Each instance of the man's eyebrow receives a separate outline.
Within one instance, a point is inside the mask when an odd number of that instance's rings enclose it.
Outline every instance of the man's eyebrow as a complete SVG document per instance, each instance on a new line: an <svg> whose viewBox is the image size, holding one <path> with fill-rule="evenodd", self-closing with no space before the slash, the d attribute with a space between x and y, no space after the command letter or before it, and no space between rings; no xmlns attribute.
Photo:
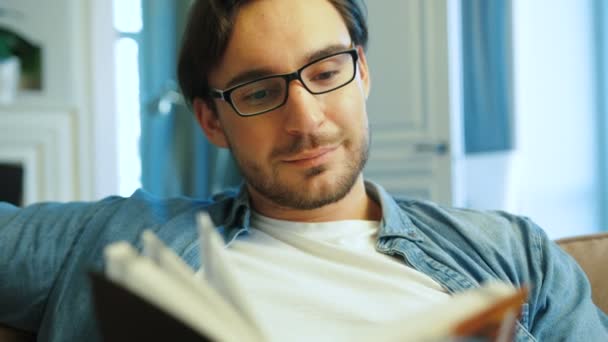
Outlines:
<svg viewBox="0 0 608 342"><path fill-rule="evenodd" d="M237 75L231 79L226 85L225 89L228 89L234 86L253 80L267 76L273 75L277 73L265 68L261 68L255 69L245 71Z"/></svg>
<svg viewBox="0 0 608 342"><path fill-rule="evenodd" d="M306 62L304 63L308 63L313 61L335 53L347 50L351 46L346 46L342 44L335 44L326 47L320 50L314 52L310 54L306 57Z"/></svg>
<svg viewBox="0 0 608 342"><path fill-rule="evenodd" d="M277 73L268 68L259 68L245 71L236 75L235 77L231 78L225 87L226 90L237 85L263 77L277 74ZM320 50L315 51L311 53L306 56L305 61L303 65L312 61L319 59L337 52L343 51L348 49L349 47L342 44L335 44L326 47Z"/></svg>

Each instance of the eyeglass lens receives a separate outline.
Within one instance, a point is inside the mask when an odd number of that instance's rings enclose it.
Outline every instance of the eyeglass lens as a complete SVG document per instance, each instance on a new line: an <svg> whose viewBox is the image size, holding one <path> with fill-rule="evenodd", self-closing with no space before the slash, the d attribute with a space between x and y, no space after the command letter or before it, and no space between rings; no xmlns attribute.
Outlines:
<svg viewBox="0 0 608 342"><path fill-rule="evenodd" d="M286 98L288 85L286 79L281 76L277 76L264 79L244 85L235 89L231 94L231 100L238 111L243 115L250 115L273 109L282 105ZM311 93L316 94L327 92L342 86L352 80L354 72L353 57L348 53L343 53L322 59L305 67L301 72L301 79L304 85Z"/></svg>

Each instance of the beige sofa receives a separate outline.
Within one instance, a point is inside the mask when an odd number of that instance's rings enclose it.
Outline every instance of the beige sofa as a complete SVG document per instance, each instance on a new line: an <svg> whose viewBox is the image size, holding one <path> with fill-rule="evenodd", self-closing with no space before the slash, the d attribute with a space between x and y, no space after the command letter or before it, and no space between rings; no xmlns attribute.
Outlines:
<svg viewBox="0 0 608 342"><path fill-rule="evenodd" d="M557 243L566 251L576 259L586 273L590 281L592 288L594 301L603 311L608 313L608 272L605 272L608 261L608 233L591 235L569 238L557 240ZM33 335L8 328L0 326L0 342L11 342L32 341L36 340Z"/></svg>
<svg viewBox="0 0 608 342"><path fill-rule="evenodd" d="M608 233L602 233L600 234L590 235L561 239L556 241L563 249L576 259L587 275L590 281L592 289L592 296L596 305L601 308L604 312L608 313Z"/></svg>

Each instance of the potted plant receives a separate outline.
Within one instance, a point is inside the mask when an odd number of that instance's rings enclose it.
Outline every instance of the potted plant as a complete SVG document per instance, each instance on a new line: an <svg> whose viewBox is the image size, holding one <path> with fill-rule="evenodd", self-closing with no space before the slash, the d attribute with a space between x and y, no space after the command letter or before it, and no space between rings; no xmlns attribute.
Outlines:
<svg viewBox="0 0 608 342"><path fill-rule="evenodd" d="M9 104L13 101L17 93L20 77L20 60L14 52L14 47L17 41L17 37L10 31L0 28L0 104Z"/></svg>

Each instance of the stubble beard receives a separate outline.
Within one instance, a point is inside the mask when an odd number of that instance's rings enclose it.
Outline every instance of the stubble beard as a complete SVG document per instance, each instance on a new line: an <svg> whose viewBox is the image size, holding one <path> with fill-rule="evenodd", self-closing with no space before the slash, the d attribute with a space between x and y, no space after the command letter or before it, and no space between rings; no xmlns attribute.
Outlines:
<svg viewBox="0 0 608 342"><path fill-rule="evenodd" d="M274 167L270 170L261 166L259 161L244 158L241 153L230 144L230 148L247 184L262 196L279 206L300 210L313 210L340 201L349 193L357 181L368 159L369 153L369 132L366 133L357 146L352 146L352 156L347 156L341 174L337 175L318 186L306 187L301 184L318 177L322 177L323 173L332 171L325 165L312 167L304 171L303 175L295 175L299 178L303 176L304 182L292 182L281 178L278 167ZM332 139L319 137L298 137L288 147L281 150L277 150L273 155L284 153L295 153L299 150L306 148L312 148L323 145L323 141ZM352 141L343 141L341 145L347 150Z"/></svg>

